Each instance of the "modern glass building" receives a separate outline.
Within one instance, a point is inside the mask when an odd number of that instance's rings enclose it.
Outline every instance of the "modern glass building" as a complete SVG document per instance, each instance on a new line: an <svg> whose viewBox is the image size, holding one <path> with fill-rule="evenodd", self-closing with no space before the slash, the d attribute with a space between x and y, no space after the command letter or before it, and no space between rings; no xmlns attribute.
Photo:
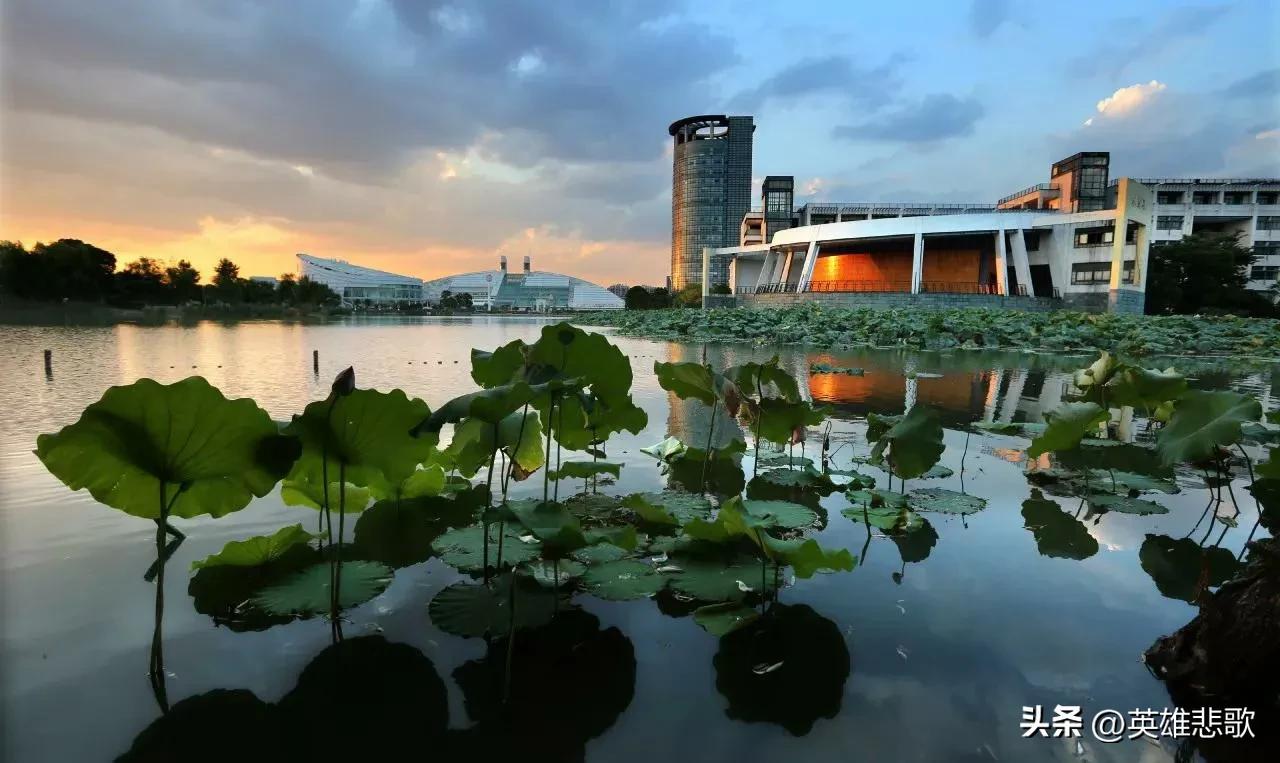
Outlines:
<svg viewBox="0 0 1280 763"><path fill-rule="evenodd" d="M508 272L504 256L498 270L464 273L426 282L423 288L426 301L437 302L445 291L470 294L474 308L480 310L507 310L541 312L557 309L584 310L598 310L621 309L625 306L624 300L607 289L581 279L561 274L531 270L530 259L526 256L523 271L519 273Z"/></svg>
<svg viewBox="0 0 1280 763"><path fill-rule="evenodd" d="M423 283L421 279L354 265L342 260L321 258L298 252L299 276L327 285L347 304L385 305L423 302Z"/></svg>
<svg viewBox="0 0 1280 763"><path fill-rule="evenodd" d="M672 217L671 289L678 292L689 284L702 284L702 249L737 246L743 218L751 208L753 118L748 116L701 115L682 119L670 124L669 133L674 139L673 164ZM713 257L710 266L710 279L713 284L728 284L728 258Z"/></svg>

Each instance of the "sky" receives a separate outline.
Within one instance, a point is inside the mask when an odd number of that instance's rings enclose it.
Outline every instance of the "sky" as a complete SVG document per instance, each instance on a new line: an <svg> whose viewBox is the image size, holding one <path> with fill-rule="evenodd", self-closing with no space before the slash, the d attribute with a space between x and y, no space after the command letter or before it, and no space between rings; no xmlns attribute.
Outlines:
<svg viewBox="0 0 1280 763"><path fill-rule="evenodd" d="M1280 2L1124 2L1025 3L1008 0L909 3L545 0L298 0L2 0L0 9L0 238L25 243L78 237L114 252L121 265L138 257L191 261L205 273L224 255L240 264L242 276L294 272L298 251L427 278L496 267L499 255L601 283L661 284L669 270L671 151L666 127L677 118L700 113L750 114L756 118L754 176L795 175L798 201L986 201L1046 180L1051 162L1085 149L1112 152L1112 176L1277 177L1280 169Z"/></svg>

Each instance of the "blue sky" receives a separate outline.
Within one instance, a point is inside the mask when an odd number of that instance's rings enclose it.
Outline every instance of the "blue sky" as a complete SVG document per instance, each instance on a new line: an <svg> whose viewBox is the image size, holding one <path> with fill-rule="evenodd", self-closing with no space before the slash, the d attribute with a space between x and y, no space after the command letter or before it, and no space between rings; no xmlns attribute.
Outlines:
<svg viewBox="0 0 1280 763"><path fill-rule="evenodd" d="M218 256L231 256L255 274L293 270L293 252L306 251L427 277L494 266L499 254L534 256L536 265L602 282L660 283L669 266L670 162L666 124L689 113L751 113L757 118L755 174L794 174L802 196L831 200L988 201L1046 178L1050 162L1080 150L1111 150L1114 176L1278 176L1280 168L1280 3L1082 2L1039 4L994 0L924 3L653 1L640 3L359 0L80 3L69 0L7 0L3 12L3 110L0 114L0 237L27 241L74 236L107 246L122 257L190 258L206 270Z"/></svg>

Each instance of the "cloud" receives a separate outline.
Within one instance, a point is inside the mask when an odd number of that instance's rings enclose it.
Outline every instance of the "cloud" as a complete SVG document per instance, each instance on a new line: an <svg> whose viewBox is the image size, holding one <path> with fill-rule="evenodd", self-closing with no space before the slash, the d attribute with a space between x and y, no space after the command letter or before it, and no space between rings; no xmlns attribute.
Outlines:
<svg viewBox="0 0 1280 763"><path fill-rule="evenodd" d="M1099 30L1103 41L1088 52L1071 60L1069 70L1073 76L1106 76L1114 80L1122 76L1126 70L1140 61L1153 59L1176 47L1204 39L1207 30L1225 18L1233 10L1230 5L1224 3L1177 8L1170 11L1161 10L1157 15L1159 19L1144 30L1142 19L1105 20L1089 27Z"/></svg>
<svg viewBox="0 0 1280 763"><path fill-rule="evenodd" d="M897 71L903 60L901 56L892 56L884 63L871 67L860 65L844 54L803 59L783 67L756 86L739 92L729 100L730 105L741 110L755 110L771 102L792 102L808 96L821 95L835 97L854 105L865 107L878 107L887 103L900 88L901 78Z"/></svg>
<svg viewBox="0 0 1280 763"><path fill-rule="evenodd" d="M1096 104L1096 110L1100 118L1114 119L1127 117L1147 106L1156 97L1167 89L1167 85L1152 79L1149 83L1139 83L1115 90L1111 95L1104 98ZM1084 124L1089 127L1094 124L1094 118L1090 117Z"/></svg>
<svg viewBox="0 0 1280 763"><path fill-rule="evenodd" d="M1280 68L1262 71L1250 76L1235 81L1222 90L1225 96L1235 98L1275 98L1280 97Z"/></svg>
<svg viewBox="0 0 1280 763"><path fill-rule="evenodd" d="M987 39L1002 25L1008 20L1011 6L1009 0L972 0L969 8L968 21L971 33L980 39Z"/></svg>
<svg viewBox="0 0 1280 763"><path fill-rule="evenodd" d="M976 123L985 113L983 105L975 98L959 98L946 93L930 95L913 104L904 105L869 121L854 125L842 125L834 128L833 135L838 138L904 142L909 143L925 143L972 134Z"/></svg>

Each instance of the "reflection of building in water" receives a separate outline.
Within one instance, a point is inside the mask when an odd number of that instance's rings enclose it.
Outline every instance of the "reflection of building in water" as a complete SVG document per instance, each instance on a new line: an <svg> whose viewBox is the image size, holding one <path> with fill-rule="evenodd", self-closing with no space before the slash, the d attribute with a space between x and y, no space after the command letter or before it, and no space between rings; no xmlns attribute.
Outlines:
<svg viewBox="0 0 1280 763"><path fill-rule="evenodd" d="M835 374L815 374L810 376L808 386L814 400L834 406L838 417L860 417L870 413L894 413L903 411L918 403L938 410L945 426L959 426L978 420L990 422L1041 421L1043 413L1061 402L1069 377L1065 374L1036 369L1019 368L950 372L939 376L918 372L915 378L908 378L908 372L914 370L916 362L908 358L902 367L868 371L862 376Z"/></svg>
<svg viewBox="0 0 1280 763"><path fill-rule="evenodd" d="M667 433L696 448L706 448L711 408L698 401L680 399L673 393L668 393L669 409ZM741 363L766 360L748 348L736 345L705 346L706 360L713 369L722 369ZM744 439L741 426L722 409L718 406L711 441L713 448L723 447L732 441ZM670 342L667 346L667 362L703 362L704 347Z"/></svg>

